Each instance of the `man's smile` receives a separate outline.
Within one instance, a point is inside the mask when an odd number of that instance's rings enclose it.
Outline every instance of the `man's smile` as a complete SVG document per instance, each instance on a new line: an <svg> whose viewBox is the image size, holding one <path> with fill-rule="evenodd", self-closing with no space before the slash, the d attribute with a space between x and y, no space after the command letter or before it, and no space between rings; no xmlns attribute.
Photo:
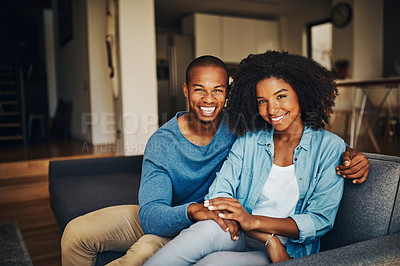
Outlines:
<svg viewBox="0 0 400 266"><path fill-rule="evenodd" d="M214 107L204 107L200 106L200 108L204 113L208 114L212 114L216 109L215 105Z"/></svg>

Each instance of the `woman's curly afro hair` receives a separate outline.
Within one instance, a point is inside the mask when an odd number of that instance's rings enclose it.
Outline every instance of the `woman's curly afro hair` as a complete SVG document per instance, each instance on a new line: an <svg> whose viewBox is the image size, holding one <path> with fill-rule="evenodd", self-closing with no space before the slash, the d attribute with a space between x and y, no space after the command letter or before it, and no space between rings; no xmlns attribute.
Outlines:
<svg viewBox="0 0 400 266"><path fill-rule="evenodd" d="M290 85L294 90L298 97L301 110L301 117L305 124L315 130L323 128L328 121L335 99L338 94L337 88L332 73L314 61L299 55L288 54L287 52L268 51L262 54L252 54L241 61L238 73L234 77L234 79L228 99L228 123L230 128L237 134L242 135L249 131L255 131L271 126L259 115L256 97L256 85L261 81L268 78L274 78L281 79Z"/></svg>

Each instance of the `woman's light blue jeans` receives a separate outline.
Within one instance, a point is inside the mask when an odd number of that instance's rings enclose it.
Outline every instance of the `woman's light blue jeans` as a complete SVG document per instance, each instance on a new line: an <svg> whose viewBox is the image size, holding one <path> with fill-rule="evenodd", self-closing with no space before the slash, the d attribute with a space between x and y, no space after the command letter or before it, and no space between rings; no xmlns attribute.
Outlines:
<svg viewBox="0 0 400 266"><path fill-rule="evenodd" d="M190 265L194 264L199 265L265 265L270 263L265 249L262 243L246 236L243 232L240 232L239 240L233 242L229 233L222 230L220 226L213 220L207 220L195 223L190 227L184 230L177 236L150 258L145 265L172 265L176 266L183 265Z"/></svg>

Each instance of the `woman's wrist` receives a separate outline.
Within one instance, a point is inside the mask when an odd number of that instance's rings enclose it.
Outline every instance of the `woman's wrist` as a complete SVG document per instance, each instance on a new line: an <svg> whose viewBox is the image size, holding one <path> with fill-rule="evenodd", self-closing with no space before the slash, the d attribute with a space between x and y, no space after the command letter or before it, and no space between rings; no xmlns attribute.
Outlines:
<svg viewBox="0 0 400 266"><path fill-rule="evenodd" d="M287 260L291 259L291 258L287 252L286 249L286 247L281 243L279 238L275 235L273 236L272 236L267 246L266 247L270 258L273 263Z"/></svg>
<svg viewBox="0 0 400 266"><path fill-rule="evenodd" d="M274 236L273 232L268 238L265 243L264 245L266 246L264 247L268 247L268 245L271 240Z"/></svg>
<svg viewBox="0 0 400 266"><path fill-rule="evenodd" d="M278 246L276 245L280 245L281 243L278 237L278 236L273 234L273 235L270 240L268 244L267 248L272 247L272 248Z"/></svg>

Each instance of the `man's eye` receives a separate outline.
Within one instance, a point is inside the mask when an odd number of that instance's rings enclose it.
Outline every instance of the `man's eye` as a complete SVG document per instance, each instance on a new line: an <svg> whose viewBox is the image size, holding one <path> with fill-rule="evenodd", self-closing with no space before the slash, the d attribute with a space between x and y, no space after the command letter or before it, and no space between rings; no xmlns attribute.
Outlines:
<svg viewBox="0 0 400 266"><path fill-rule="evenodd" d="M200 92L204 90L201 88L195 88L194 91L199 91Z"/></svg>

